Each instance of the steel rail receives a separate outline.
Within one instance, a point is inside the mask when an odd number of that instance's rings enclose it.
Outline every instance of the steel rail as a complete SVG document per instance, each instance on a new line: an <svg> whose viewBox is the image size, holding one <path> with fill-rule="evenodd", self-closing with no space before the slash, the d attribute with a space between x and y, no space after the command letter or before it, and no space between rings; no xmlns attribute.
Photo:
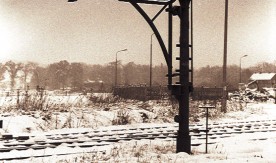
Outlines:
<svg viewBox="0 0 276 163"><path fill-rule="evenodd" d="M110 130L96 130L84 132L67 133L57 134L44 134L47 139L38 141L30 141L24 137L19 141L19 137L14 137L9 139L5 139L5 134L0 141L0 160L13 160L43 157L48 157L54 155L67 155L81 153L82 152L72 150L74 149L80 148L87 152L92 149L96 152L106 152L101 150L97 151L97 147L110 145L114 143L145 139L148 140L162 140L166 141L175 140L177 136L177 129L178 125L173 125L171 126L159 126L147 127L133 128ZM276 120L264 120L260 121L246 121L223 123L214 123L209 125L210 127L208 133L210 140L207 144L214 144L219 142L219 139L229 138L239 134L250 134L258 132L276 132ZM205 125L199 124L194 124L189 127L191 128L190 132L192 139L192 146L199 146L205 144L205 136L206 134ZM50 149L52 150L57 149L61 146L65 146L72 149L70 152L63 151L65 152L59 151L58 154L43 152L29 156L23 153L28 150L39 151ZM21 155L16 155L3 157L1 154L6 154L15 150L23 154ZM261 137L260 140L266 140L266 137Z"/></svg>

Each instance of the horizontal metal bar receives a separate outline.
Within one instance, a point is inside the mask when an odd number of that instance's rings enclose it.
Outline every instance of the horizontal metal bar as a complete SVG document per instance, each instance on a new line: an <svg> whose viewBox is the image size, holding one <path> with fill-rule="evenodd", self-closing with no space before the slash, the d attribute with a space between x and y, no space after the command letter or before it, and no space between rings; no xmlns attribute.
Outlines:
<svg viewBox="0 0 276 163"><path fill-rule="evenodd" d="M166 5L172 2L173 1L175 0L120 0L118 1L129 2L138 3L151 4L162 5Z"/></svg>

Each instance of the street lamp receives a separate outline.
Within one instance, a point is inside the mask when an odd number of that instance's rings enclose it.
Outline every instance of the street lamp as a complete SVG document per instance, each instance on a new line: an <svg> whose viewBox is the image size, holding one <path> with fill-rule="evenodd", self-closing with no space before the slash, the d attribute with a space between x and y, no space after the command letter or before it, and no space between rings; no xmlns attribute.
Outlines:
<svg viewBox="0 0 276 163"><path fill-rule="evenodd" d="M150 51L150 100L152 97L152 45L153 35L155 35L155 33L152 33L151 36Z"/></svg>
<svg viewBox="0 0 276 163"><path fill-rule="evenodd" d="M150 49L150 90L152 86L152 43L153 35L156 35L154 34L155 33L151 34L151 38Z"/></svg>
<svg viewBox="0 0 276 163"><path fill-rule="evenodd" d="M124 50L120 50L116 52L116 56L115 67L115 86L117 86L117 57L118 53L123 51L127 51L127 49L122 49Z"/></svg>
<svg viewBox="0 0 276 163"><path fill-rule="evenodd" d="M240 57L240 78L239 83L241 83L241 77L242 73L241 70L242 72L241 67L241 59L248 56L249 55L242 55L244 56Z"/></svg>

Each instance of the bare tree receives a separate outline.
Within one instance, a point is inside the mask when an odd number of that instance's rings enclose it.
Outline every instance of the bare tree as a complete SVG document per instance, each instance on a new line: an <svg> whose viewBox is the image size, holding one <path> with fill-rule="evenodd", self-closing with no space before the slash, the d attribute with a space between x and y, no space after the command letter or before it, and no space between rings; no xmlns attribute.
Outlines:
<svg viewBox="0 0 276 163"><path fill-rule="evenodd" d="M9 75L11 80L10 83L11 89L13 89L15 85L15 81L18 76L17 76L19 71L22 70L23 66L23 64L21 63L16 63L12 61L7 61L9 62L6 62L4 66L5 66L5 70L7 71Z"/></svg>
<svg viewBox="0 0 276 163"><path fill-rule="evenodd" d="M33 73L33 72L36 68L38 65L38 64L31 62L27 62L29 63L24 64L22 68L23 74L24 72L23 76L24 84L24 89L27 89L27 79L30 74Z"/></svg>
<svg viewBox="0 0 276 163"><path fill-rule="evenodd" d="M84 80L82 79L84 78L83 75L83 68L81 64L82 63L71 63L70 70L70 78L71 86L75 89L81 90L83 85Z"/></svg>
<svg viewBox="0 0 276 163"><path fill-rule="evenodd" d="M55 74L57 78L57 79L62 86L63 90L64 90L66 84L67 84L69 77L70 67L70 63L68 61L64 60L62 61L61 61L57 63L56 64L57 68L55 72Z"/></svg>

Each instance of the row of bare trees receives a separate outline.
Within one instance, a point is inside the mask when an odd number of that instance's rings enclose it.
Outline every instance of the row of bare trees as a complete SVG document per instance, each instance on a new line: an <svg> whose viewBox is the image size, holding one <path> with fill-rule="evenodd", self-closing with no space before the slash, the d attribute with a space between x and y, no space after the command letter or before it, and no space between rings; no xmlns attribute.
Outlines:
<svg viewBox="0 0 276 163"><path fill-rule="evenodd" d="M16 81L17 77L18 78L24 83L24 88L28 87L27 86L27 79L31 73L37 66L37 64L32 62L25 63L16 63L12 61L9 61L5 63L0 65L1 66L0 69L1 80L3 80L5 76L3 75L6 73L8 74L10 81L10 87L13 88L14 88Z"/></svg>
<svg viewBox="0 0 276 163"><path fill-rule="evenodd" d="M63 59L62 61L50 64L45 67L43 67L35 63L30 62L26 63L16 63L12 61L9 61L1 65L1 80L3 80L5 73L8 74L9 80L9 88L14 89L18 89L19 85L16 85L16 81L20 83L20 89L26 89L29 85L30 89L39 87L49 89L64 89L68 87L78 90L82 90L83 88L84 81L103 81L104 85L109 88L114 85L115 73L115 63L111 62L105 65L91 65L83 63L79 63L75 62L71 63ZM116 64L118 64L118 84L126 85L149 84L149 66L136 64L134 62L130 62L124 65L120 61ZM162 65L158 66L153 66L153 84L159 85L166 83L166 78L164 77L166 72L166 67Z"/></svg>
<svg viewBox="0 0 276 163"><path fill-rule="evenodd" d="M9 80L9 88L13 89L18 87L15 83L20 83L22 89L26 89L29 85L31 89L37 87L37 86L48 89L65 89L67 86L77 90L83 90L84 81L90 80L91 81L103 81L105 87L110 87L114 85L115 73L115 61L104 65L93 65L75 62L71 63L65 60L63 60L58 62L50 64L45 67L43 67L36 63L31 62L23 63L18 63L11 61L1 64L0 65L0 70L1 82L8 74ZM123 65L119 60L118 65L118 84L126 85L149 84L149 66L145 65L135 64L133 61ZM222 82L222 67L218 66L205 66L194 71L194 86L207 86L212 87L217 86L221 86ZM255 72L276 72L276 63L268 63L264 62L242 70L242 81L246 83L251 75ZM167 72L167 67L162 65L153 67L153 76L152 80L154 85L167 85L167 80L165 76ZM239 79L239 67L236 65L230 65L227 69L227 76L228 86L233 89L238 87Z"/></svg>

